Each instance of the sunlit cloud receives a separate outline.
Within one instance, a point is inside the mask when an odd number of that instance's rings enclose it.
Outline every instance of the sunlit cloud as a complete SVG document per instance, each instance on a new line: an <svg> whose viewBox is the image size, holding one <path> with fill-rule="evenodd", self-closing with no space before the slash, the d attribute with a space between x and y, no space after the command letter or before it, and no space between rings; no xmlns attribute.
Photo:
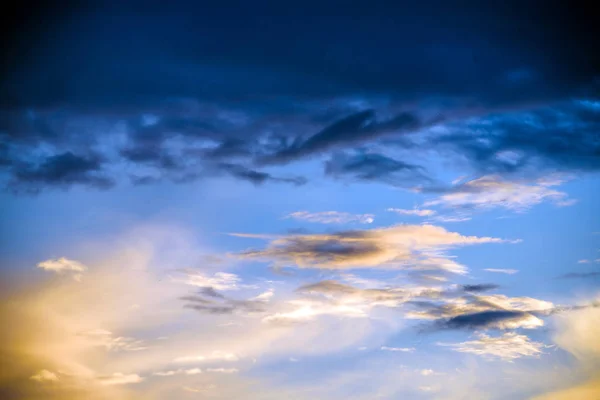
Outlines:
<svg viewBox="0 0 600 400"><path fill-rule="evenodd" d="M513 332L509 332L499 336L489 336L485 334L478 334L476 340L453 344L443 343L437 345L450 347L455 351L474 354L492 359L496 358L506 361L511 361L523 357L536 357L542 354L543 350L546 346L542 343L537 342L530 340L527 336L518 334Z"/></svg>
<svg viewBox="0 0 600 400"><path fill-rule="evenodd" d="M55 382L59 380L58 376L54 373L50 371L43 369L34 375L30 377L30 379L41 383L46 382Z"/></svg>
<svg viewBox="0 0 600 400"><path fill-rule="evenodd" d="M548 201L558 206L566 206L573 205L575 201L569 198L567 194L551 188L564 183L562 179L540 179L532 183L509 181L497 175L489 175L463 183L451 189L449 193L443 194L438 198L424 203L423 207L442 206L447 208L470 209L481 209L504 208L519 212L525 211L535 205Z"/></svg>
<svg viewBox="0 0 600 400"><path fill-rule="evenodd" d="M277 236L242 234L233 234L237 236L261 238L269 240L269 245L263 250L247 250L237 255L244 259L254 259L270 261L277 265L295 265L301 268L319 268L340 269L363 268L385 268L421 265L434 269L441 269L464 274L465 268L443 256L443 251L451 248L486 243L503 243L507 240L489 237L464 236L456 232L451 232L441 227L430 225L396 225L391 227L378 229L346 231L328 234L316 234Z"/></svg>
<svg viewBox="0 0 600 400"><path fill-rule="evenodd" d="M98 381L103 385L123 385L137 383L141 382L145 379L136 374L113 373L112 375L97 377Z"/></svg>
<svg viewBox="0 0 600 400"><path fill-rule="evenodd" d="M200 287L210 287L219 290L235 290L239 289L240 278L235 274L223 272L218 272L211 276L205 275L198 271L184 270L185 278L172 278L174 282L186 283L184 284Z"/></svg>
<svg viewBox="0 0 600 400"><path fill-rule="evenodd" d="M77 281L81 280L82 275L88 268L80 262L62 257L55 259L51 259L38 263L37 267L44 270L54 272L58 274L70 273L73 277Z"/></svg>

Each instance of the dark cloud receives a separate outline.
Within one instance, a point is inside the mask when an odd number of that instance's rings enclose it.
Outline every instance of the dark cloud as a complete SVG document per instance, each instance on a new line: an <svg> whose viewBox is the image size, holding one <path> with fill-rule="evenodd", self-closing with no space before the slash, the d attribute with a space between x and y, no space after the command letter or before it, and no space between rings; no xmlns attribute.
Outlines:
<svg viewBox="0 0 600 400"><path fill-rule="evenodd" d="M74 184L85 185L103 189L110 188L114 184L113 180L107 177L102 174L102 162L99 157L91 156L82 156L76 155L71 152L67 152L56 155L47 157L38 163L15 162L11 170L11 180L10 185L17 190L24 188L27 190L37 191L48 185L52 186L67 187Z"/></svg>
<svg viewBox="0 0 600 400"><path fill-rule="evenodd" d="M284 163L338 147L343 147L353 143L362 142L376 139L381 136L392 133L400 133L417 129L423 125L415 115L408 113L402 113L386 121L378 121L374 110L364 110L343 118L326 127L319 132L305 140L296 138L292 144L266 157L262 162L273 163Z"/></svg>
<svg viewBox="0 0 600 400"><path fill-rule="evenodd" d="M341 178L349 178L361 181L377 181L382 182L396 186L404 187L413 185L417 183L428 182L429 180L422 167L410 164L390 158L381 154L373 153L360 152L353 155L342 153L335 154L325 165L325 173L330 176Z"/></svg>
<svg viewBox="0 0 600 400"><path fill-rule="evenodd" d="M577 171L598 171L600 167L600 101L588 101L569 102L528 111L488 116L466 124L450 127L450 133L433 140L432 145L441 149L448 148L465 158L478 172L510 174L527 172L534 173L540 170Z"/></svg>
<svg viewBox="0 0 600 400"><path fill-rule="evenodd" d="M304 185L307 181L305 178L301 177L284 178L280 177L274 177L268 173L256 171L240 165L227 163L220 163L218 166L219 170L223 171L238 179L245 180L257 185L270 181L271 182L275 182L290 183L297 186Z"/></svg>
<svg viewBox="0 0 600 400"><path fill-rule="evenodd" d="M462 290L466 292L480 292L492 290L499 288L499 285L493 284L467 284L465 285L461 285Z"/></svg>
<svg viewBox="0 0 600 400"><path fill-rule="evenodd" d="M501 328L507 324L517 323L532 316L525 312L517 311L495 310L493 311L485 311L477 313L459 315L445 320L437 321L435 325L440 329L462 329L477 330L495 328Z"/></svg>
<svg viewBox="0 0 600 400"><path fill-rule="evenodd" d="M106 188L119 177L101 177L91 171L49 180L34 169L46 161L37 158L42 148L49 157L62 157L66 148L79 155L102 149L104 158L154 169L154 174L131 173L134 184L148 184L166 179L182 183L222 174L257 184L268 182L303 184L303 178L279 178L259 169L269 163L285 164L323 153L347 151L386 137L419 150L448 150L482 172L512 173L541 166L569 170L598 170L598 86L599 57L594 39L592 11L563 2L510 2L455 5L395 4L362 6L308 1L300 7L241 3L237 7L185 4L180 9L137 3L99 7L71 4L20 9L0 42L6 61L0 68L0 167L8 177L17 161L27 160L24 169L40 190L52 186L85 185ZM335 155L326 165L327 175L400 186L430 183L421 167L382 154L364 153L356 155ZM409 136L440 123L449 134L432 140L412 140ZM590 98L590 107L554 107L573 98ZM514 117L485 118L512 112ZM534 108L551 111L525 114Z"/></svg>

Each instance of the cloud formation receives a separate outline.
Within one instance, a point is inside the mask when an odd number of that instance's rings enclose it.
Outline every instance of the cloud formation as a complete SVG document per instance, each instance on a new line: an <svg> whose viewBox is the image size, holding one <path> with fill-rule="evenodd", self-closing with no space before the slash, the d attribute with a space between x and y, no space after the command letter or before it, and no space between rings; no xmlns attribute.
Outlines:
<svg viewBox="0 0 600 400"><path fill-rule="evenodd" d="M513 332L509 332L499 336L489 336L485 334L478 334L476 340L453 344L441 343L437 345L450 347L455 351L474 354L492 359L496 358L506 361L512 361L518 358L525 357L538 357L543 353L544 344L530 340L527 336L518 334Z"/></svg>
<svg viewBox="0 0 600 400"><path fill-rule="evenodd" d="M281 266L292 265L302 268L348 269L355 268L384 268L409 266L460 273L465 271L464 267L441 255L444 250L456 247L487 243L503 243L503 239L488 237L465 236L433 225L396 225L392 227L366 230L343 231L327 234L310 234L266 237L258 235L234 234L240 236L264 238L270 240L268 246L261 250L249 250L239 253L240 258L265 260Z"/></svg>
<svg viewBox="0 0 600 400"><path fill-rule="evenodd" d="M392 208L388 208L387 211L396 213L402 215L417 216L422 217L426 217L434 215L436 211L428 209L406 209Z"/></svg>
<svg viewBox="0 0 600 400"><path fill-rule="evenodd" d="M374 220L374 214L353 214L345 212L332 211L318 212L298 211L289 214L284 218L291 218L297 220L315 223L332 224L343 224L355 222L363 224L371 224Z"/></svg>
<svg viewBox="0 0 600 400"><path fill-rule="evenodd" d="M87 271L87 266L80 262L75 260L71 260L64 257L55 259L51 259L38 263L37 267L46 271L50 271L59 274L71 274L76 281L80 281L83 273Z"/></svg>
<svg viewBox="0 0 600 400"><path fill-rule="evenodd" d="M504 179L497 175L490 175L472 180L449 189L447 194L443 194L437 199L424 202L424 207L439 206L447 208L470 209L485 209L502 208L522 212L544 201L550 201L559 206L573 205L573 200L565 193L550 188L560 184L562 180L552 179L541 179L532 184L510 181Z"/></svg>

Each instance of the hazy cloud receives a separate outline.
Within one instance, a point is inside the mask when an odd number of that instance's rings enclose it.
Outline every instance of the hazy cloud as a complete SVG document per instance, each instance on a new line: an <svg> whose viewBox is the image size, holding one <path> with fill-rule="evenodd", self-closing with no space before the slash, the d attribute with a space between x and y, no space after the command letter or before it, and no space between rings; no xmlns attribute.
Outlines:
<svg viewBox="0 0 600 400"><path fill-rule="evenodd" d="M315 223L332 224L342 224L354 222L365 224L371 224L374 220L374 214L353 214L345 212L332 211L318 212L298 211L290 214L284 218L288 218Z"/></svg>
<svg viewBox="0 0 600 400"><path fill-rule="evenodd" d="M441 346L448 346L459 352L470 353L489 358L497 358L506 361L511 361L523 357L536 357L542 354L542 350L545 346L544 344L530 340L527 336L511 332L495 337L484 334L478 334L476 340L453 344L437 343Z"/></svg>

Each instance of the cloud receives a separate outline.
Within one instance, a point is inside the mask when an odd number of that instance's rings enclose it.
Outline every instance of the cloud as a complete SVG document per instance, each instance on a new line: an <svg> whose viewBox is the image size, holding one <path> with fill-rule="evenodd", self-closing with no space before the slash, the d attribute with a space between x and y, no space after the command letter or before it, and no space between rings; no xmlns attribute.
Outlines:
<svg viewBox="0 0 600 400"><path fill-rule="evenodd" d="M525 211L533 206L548 200L558 205L569 205L573 204L566 193L551 189L552 186L559 185L563 181L554 179L540 179L532 184L519 182L509 181L497 175L489 175L463 183L448 189L449 193L441 195L438 199L428 201L424 203L424 207L435 206L442 206L448 208L471 209L481 209L504 208L520 212Z"/></svg>
<svg viewBox="0 0 600 400"><path fill-rule="evenodd" d="M318 317L325 316L332 316L346 318L366 318L368 314L369 305L365 304L347 304L331 301L312 299L301 299L297 300L291 300L287 302L289 310L274 313L267 316L261 320L265 323L283 326L287 326L312 321Z"/></svg>
<svg viewBox="0 0 600 400"><path fill-rule="evenodd" d="M597 272L574 273L569 273L559 276L559 278L566 279L587 279L600 277L600 272L595 271Z"/></svg>
<svg viewBox="0 0 600 400"><path fill-rule="evenodd" d="M265 158L262 162L277 163L283 163L325 151L338 146L369 140L391 133L399 133L419 129L423 124L415 115L408 113L401 113L387 120L377 121L375 110L365 110L350 115L334 122L317 133L305 140L296 139L294 143L279 150Z"/></svg>
<svg viewBox="0 0 600 400"><path fill-rule="evenodd" d="M383 346L379 348L381 349L380 350L392 352L414 352L415 350L415 348L405 348L391 347Z"/></svg>
<svg viewBox="0 0 600 400"><path fill-rule="evenodd" d="M336 153L325 164L325 171L326 175L336 178L349 178L353 180L369 182L380 182L399 187L410 187L430 180L426 175L422 167L396 160L381 154L363 152L359 152L351 155L346 153Z"/></svg>
<svg viewBox="0 0 600 400"><path fill-rule="evenodd" d="M474 330L497 329L513 329L520 328L533 329L544 325L544 321L534 314L548 315L555 310L554 304L550 302L527 297L508 297L504 295L480 295L471 294L460 297L443 297L435 301L412 301L408 303L417 309L407 313L407 318L435 320L433 324L429 329L469 329Z"/></svg>
<svg viewBox="0 0 600 400"><path fill-rule="evenodd" d="M545 346L544 344L530 340L527 336L509 332L502 335L494 337L483 334L478 334L476 340L453 344L441 343L437 345L450 347L459 352L475 354L492 359L496 358L506 361L511 361L523 357L537 357L542 354L542 350Z"/></svg>
<svg viewBox="0 0 600 400"><path fill-rule="evenodd" d="M118 352L123 351L139 351L148 349L147 345L142 341L134 338L119 336L115 337L113 333L109 331L101 329L96 329L79 333L78 336L84 337L87 340L94 346L100 346L106 348L106 350Z"/></svg>
<svg viewBox="0 0 600 400"><path fill-rule="evenodd" d="M363 289L344 284L331 280L326 280L313 284L305 285L298 288L297 292L304 294L321 295L329 299L335 299L338 303L345 304L359 304L371 306L397 307L407 302L412 299L420 297L434 298L442 295L443 291L437 288L423 287L401 287L375 288Z"/></svg>
<svg viewBox="0 0 600 400"><path fill-rule="evenodd" d="M284 218L288 218L315 223L332 224L344 224L353 222L357 222L363 224L371 224L374 220L374 214L349 214L351 213L333 211L317 212L312 213L307 211L298 211L290 214Z"/></svg>
<svg viewBox="0 0 600 400"><path fill-rule="evenodd" d="M542 320L529 313L518 311L484 311L476 313L459 315L448 319L436 322L436 326L441 329L466 329L473 330L496 329L515 329L519 328L532 329L538 328L544 324Z"/></svg>
<svg viewBox="0 0 600 400"><path fill-rule="evenodd" d="M183 374L184 375L194 375L201 374L202 370L199 368L192 368L190 369L179 369L175 370L161 371L153 373L154 376L162 376L160 377L179 375Z"/></svg>
<svg viewBox="0 0 600 400"><path fill-rule="evenodd" d="M600 166L597 156L599 145L595 137L599 123L597 101L580 99L539 106L528 110L517 110L500 114L494 114L480 117L453 127L434 142L443 146L447 146L457 154L461 154L479 173L498 173L507 175L526 174L538 174L543 171L596 171Z"/></svg>
<svg viewBox="0 0 600 400"><path fill-rule="evenodd" d="M141 382L145 379L136 374L113 373L112 375L105 376L101 376L97 378L101 385L120 385L137 383Z"/></svg>
<svg viewBox="0 0 600 400"><path fill-rule="evenodd" d="M71 260L63 257L56 259L51 259L38 263L37 267L47 271L51 271L59 274L68 273L73 274L74 279L79 281L82 275L81 274L87 271L87 267L79 261Z"/></svg>
<svg viewBox="0 0 600 400"><path fill-rule="evenodd" d="M45 369L38 371L38 373L30 377L30 379L41 383L46 382L55 382L59 380L58 376L54 373Z"/></svg>
<svg viewBox="0 0 600 400"><path fill-rule="evenodd" d="M562 313L556 317L557 329L553 339L558 346L574 356L577 362L570 370L570 375L575 377L575 381L560 382L554 391L533 398L532 400L563 400L574 399L591 400L600 397L600 345L598 338L600 331L600 308L584 308L567 313Z"/></svg>
<svg viewBox="0 0 600 400"><path fill-rule="evenodd" d="M39 163L27 162L16 162L11 171L11 179L9 186L17 190L23 188L27 191L35 193L48 186L56 186L65 188L74 185L82 185L94 187L101 189L108 189L114 185L114 181L102 173L102 162L100 158L96 156L84 156L76 155L71 152L65 152L43 158Z"/></svg>
<svg viewBox="0 0 600 400"><path fill-rule="evenodd" d="M240 358L239 356L233 353L229 352L218 351L214 351L207 355L183 356L175 358L173 361L178 363L203 362L225 361L232 362L237 362Z"/></svg>
<svg viewBox="0 0 600 400"><path fill-rule="evenodd" d="M240 278L235 274L224 272L217 272L212 277L204 275L201 272L192 270L181 271L186 275L184 279L176 278L171 278L176 282L178 282L193 286L197 286L203 288L211 288L224 291L231 290L235 290L239 289Z"/></svg>
<svg viewBox="0 0 600 400"><path fill-rule="evenodd" d="M489 269L484 269L484 271L496 273L510 274L514 274L518 272L518 270L512 269L501 269L487 268Z"/></svg>
<svg viewBox="0 0 600 400"><path fill-rule="evenodd" d="M405 209L393 208L389 208L385 211L393 212L398 214L405 215L424 217L431 216L435 214L436 212L435 210L425 209Z"/></svg>
<svg viewBox="0 0 600 400"><path fill-rule="evenodd" d="M184 307L201 312L218 315L240 313L245 314L260 313L266 311L265 305L273 295L272 291L264 292L253 298L246 300L240 300L226 297L216 292L211 288L202 288L199 295L187 295L180 298L186 302Z"/></svg>
<svg viewBox="0 0 600 400"><path fill-rule="evenodd" d="M205 371L210 372L217 373L221 373L230 374L239 372L239 370L235 368L209 368Z"/></svg>
<svg viewBox="0 0 600 400"><path fill-rule="evenodd" d="M492 290L499 288L499 286L495 284L467 284L465 285L461 285L462 289L466 292L480 292Z"/></svg>
<svg viewBox="0 0 600 400"><path fill-rule="evenodd" d="M217 167L221 170L236 178L250 182L253 184L258 185L268 182L275 182L290 183L298 186L303 185L307 182L306 178L300 177L285 178L279 177L274 177L270 174L265 172L261 172L239 165L228 163L220 163Z"/></svg>
<svg viewBox="0 0 600 400"><path fill-rule="evenodd" d="M233 234L244 237L263 237L271 241L264 250L248 250L238 254L240 258L267 260L279 265L294 265L301 268L325 268L336 269L398 267L410 265L433 269L448 270L455 272L464 272L464 268L440 254L443 250L455 247L486 243L501 243L505 240L489 237L464 236L455 232L450 232L441 227L430 225L396 225L391 227L367 230L342 231L328 234L312 234L265 237L259 235Z"/></svg>

